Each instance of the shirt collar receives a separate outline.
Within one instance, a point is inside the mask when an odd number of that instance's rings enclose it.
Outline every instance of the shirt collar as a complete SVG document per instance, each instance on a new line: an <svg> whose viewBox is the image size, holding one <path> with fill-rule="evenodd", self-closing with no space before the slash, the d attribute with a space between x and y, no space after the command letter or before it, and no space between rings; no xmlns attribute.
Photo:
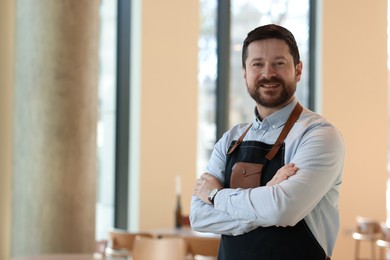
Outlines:
<svg viewBox="0 0 390 260"><path fill-rule="evenodd" d="M259 118L257 110L255 106L255 117L253 123L254 128L257 129L268 129L270 126L274 129L278 128L284 125L298 101L295 99L287 105L281 109L268 116L261 121Z"/></svg>

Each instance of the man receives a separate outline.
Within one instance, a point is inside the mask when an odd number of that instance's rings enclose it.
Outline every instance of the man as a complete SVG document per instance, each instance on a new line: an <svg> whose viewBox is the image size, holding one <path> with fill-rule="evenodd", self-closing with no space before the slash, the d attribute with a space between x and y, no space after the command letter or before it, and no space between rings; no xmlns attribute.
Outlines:
<svg viewBox="0 0 390 260"><path fill-rule="evenodd" d="M249 33L243 44L242 57L243 75L250 95L256 103L254 120L251 125L241 124L234 126L215 145L206 172L196 181L191 206L190 220L193 230L222 234L218 259L222 260L278 259L323 260L332 254L339 228L338 198L345 152L342 138L337 129L319 115L305 108L301 108L294 95L297 84L301 79L302 67L296 42L291 32L280 26L271 24L259 27ZM243 184L246 180L244 175L260 165L258 179L249 181L251 185Z"/></svg>

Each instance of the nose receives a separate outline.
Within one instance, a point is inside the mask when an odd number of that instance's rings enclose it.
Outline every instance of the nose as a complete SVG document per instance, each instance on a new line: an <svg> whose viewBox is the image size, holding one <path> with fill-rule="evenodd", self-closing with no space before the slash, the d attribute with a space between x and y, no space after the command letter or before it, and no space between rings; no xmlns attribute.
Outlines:
<svg viewBox="0 0 390 260"><path fill-rule="evenodd" d="M267 63L265 64L264 64L261 75L263 79L270 79L275 76L276 76L276 73L272 65L273 64Z"/></svg>

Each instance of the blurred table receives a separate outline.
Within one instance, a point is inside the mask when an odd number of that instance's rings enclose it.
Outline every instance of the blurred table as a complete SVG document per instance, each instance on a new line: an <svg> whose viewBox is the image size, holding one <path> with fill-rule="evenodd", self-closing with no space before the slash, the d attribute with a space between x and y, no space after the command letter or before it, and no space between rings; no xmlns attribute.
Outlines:
<svg viewBox="0 0 390 260"><path fill-rule="evenodd" d="M69 254L63 253L65 254L49 254L45 255L27 256L21 256L13 257L12 260L94 260L101 259L103 258L99 255L89 254Z"/></svg>
<svg viewBox="0 0 390 260"><path fill-rule="evenodd" d="M177 228L161 228L149 230L147 230L147 232L152 234L157 237L162 236L172 236L193 237L211 237L220 238L220 234L208 233L198 232L191 229L190 227L184 226L185 227Z"/></svg>

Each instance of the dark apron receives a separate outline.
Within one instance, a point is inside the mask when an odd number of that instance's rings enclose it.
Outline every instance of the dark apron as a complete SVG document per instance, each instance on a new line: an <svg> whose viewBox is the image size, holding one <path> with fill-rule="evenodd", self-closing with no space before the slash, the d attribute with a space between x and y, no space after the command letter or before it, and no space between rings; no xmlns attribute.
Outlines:
<svg viewBox="0 0 390 260"><path fill-rule="evenodd" d="M222 235L219 251L218 260L286 260L290 259L297 260L323 260L327 259L326 254L311 232L303 219L292 227L278 227L274 226L268 227L260 227L246 234L235 236ZM227 155L227 160L225 172L225 187L229 187L232 169L233 165L238 162L262 163L263 158L273 146L256 141L244 141L230 154ZM284 165L284 158L285 146L284 143L273 159L266 164L263 168L260 186L265 186L267 182L271 180L276 173L278 169Z"/></svg>

